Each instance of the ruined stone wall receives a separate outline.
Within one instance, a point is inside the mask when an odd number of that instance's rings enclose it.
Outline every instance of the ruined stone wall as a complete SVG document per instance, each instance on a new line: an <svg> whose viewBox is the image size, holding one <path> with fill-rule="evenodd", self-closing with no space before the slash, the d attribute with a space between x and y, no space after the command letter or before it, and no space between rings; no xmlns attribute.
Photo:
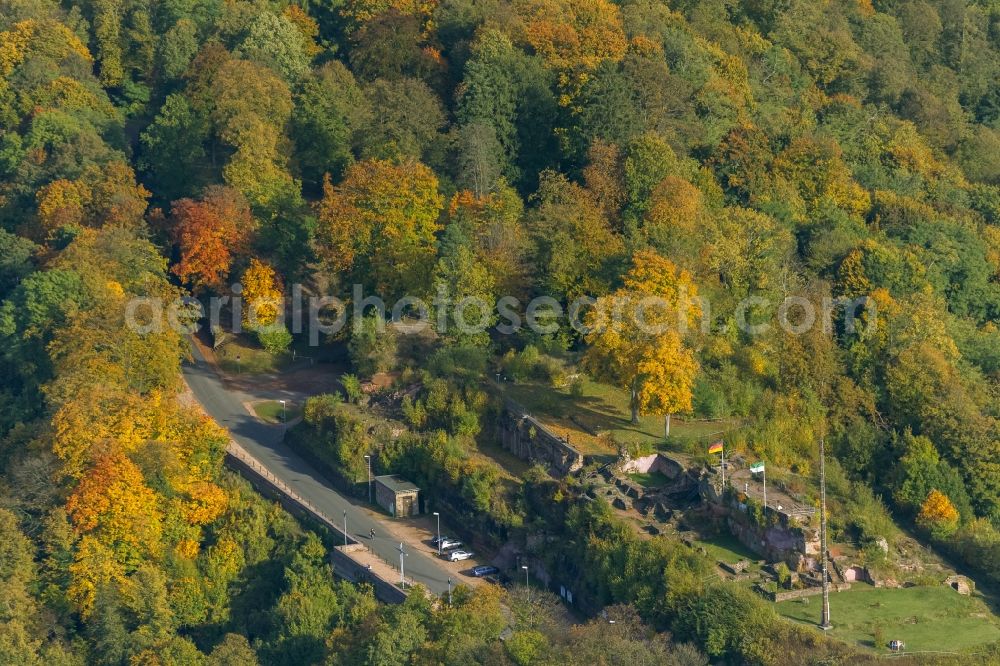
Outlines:
<svg viewBox="0 0 1000 666"><path fill-rule="evenodd" d="M799 524L788 515L768 507L766 525L760 525L749 513L747 505L740 502L730 494L721 495L711 480L705 479L700 487L701 496L706 503L713 508L713 513L724 518L730 530L743 544L769 561L775 562L783 561L793 570L804 569L819 556L820 550L819 532L816 528Z"/></svg>
<svg viewBox="0 0 1000 666"><path fill-rule="evenodd" d="M674 459L660 453L655 453L645 456L628 460L622 464L621 469L623 474L638 473L659 473L671 480L675 480L686 472L684 466Z"/></svg>
<svg viewBox="0 0 1000 666"><path fill-rule="evenodd" d="M501 412L498 427L500 439L503 447L522 460L543 465L554 475L562 477L583 467L583 456L565 440L557 436L512 401L508 401Z"/></svg>

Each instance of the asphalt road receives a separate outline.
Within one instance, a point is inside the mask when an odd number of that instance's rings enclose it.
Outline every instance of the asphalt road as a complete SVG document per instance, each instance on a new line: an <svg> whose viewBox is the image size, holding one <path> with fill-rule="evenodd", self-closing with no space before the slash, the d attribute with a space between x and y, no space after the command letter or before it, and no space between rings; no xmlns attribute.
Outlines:
<svg viewBox="0 0 1000 666"><path fill-rule="evenodd" d="M253 396L228 390L196 346L192 344L193 363L187 361L183 367L184 376L195 397L210 416L221 426L229 430L234 440L271 472L335 523L340 523L346 509L348 532L351 538L367 545L383 559L397 567L399 563L398 541L389 538L384 525L366 509L340 494L325 481L322 476L283 442L284 427L265 424L250 415L244 406L245 402L262 399L276 399L281 396ZM424 585L434 593L439 595L447 592L450 572L433 558L404 545L406 578ZM369 538L370 529L375 529L376 537L373 542Z"/></svg>

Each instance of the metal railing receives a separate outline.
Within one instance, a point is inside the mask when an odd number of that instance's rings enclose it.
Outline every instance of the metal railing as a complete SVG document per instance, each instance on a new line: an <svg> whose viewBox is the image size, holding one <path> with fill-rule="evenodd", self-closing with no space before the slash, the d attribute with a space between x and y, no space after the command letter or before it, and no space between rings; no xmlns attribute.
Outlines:
<svg viewBox="0 0 1000 666"><path fill-rule="evenodd" d="M276 491L303 508L317 520L346 541L350 541L362 547L372 556L394 569L394 565L383 558L366 544L351 538L339 525L309 501L302 497L232 439L226 449L226 453L234 458L250 469L259 477L265 481ZM366 566L352 557L348 551L341 549L341 553L363 570ZM381 580L390 585L396 585L395 582ZM406 581L412 586L412 580ZM372 571L368 573L377 576Z"/></svg>

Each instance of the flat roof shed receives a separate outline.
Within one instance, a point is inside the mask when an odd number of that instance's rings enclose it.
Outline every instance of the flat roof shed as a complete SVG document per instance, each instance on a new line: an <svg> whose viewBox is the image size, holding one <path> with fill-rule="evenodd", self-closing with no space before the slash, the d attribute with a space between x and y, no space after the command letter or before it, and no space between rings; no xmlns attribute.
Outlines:
<svg viewBox="0 0 1000 666"><path fill-rule="evenodd" d="M397 475L383 475L374 478L375 486L375 497L377 504L395 517L405 517L419 514L419 488L411 482Z"/></svg>

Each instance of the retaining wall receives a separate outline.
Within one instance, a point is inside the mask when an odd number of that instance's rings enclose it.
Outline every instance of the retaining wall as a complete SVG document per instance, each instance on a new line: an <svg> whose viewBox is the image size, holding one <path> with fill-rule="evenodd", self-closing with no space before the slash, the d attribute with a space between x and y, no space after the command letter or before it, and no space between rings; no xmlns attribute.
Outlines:
<svg viewBox="0 0 1000 666"><path fill-rule="evenodd" d="M296 515L305 515L322 524L336 534L339 541L345 538L343 529L307 501L300 497L286 484L272 474L252 456L236 443L231 442L226 451L225 463L232 469L243 476L262 494L279 502L286 510ZM363 564L350 555L351 548L367 548L347 535L348 548L335 548L330 551L331 564L336 575L351 582L369 582L373 587L376 598L386 603L402 603L409 594L370 570Z"/></svg>
<svg viewBox="0 0 1000 666"><path fill-rule="evenodd" d="M583 467L584 463L583 455L566 441L553 433L536 419L528 414L520 405L508 399L505 403L500 415L499 424L499 435L503 447L522 460L543 465L555 476L565 476Z"/></svg>

